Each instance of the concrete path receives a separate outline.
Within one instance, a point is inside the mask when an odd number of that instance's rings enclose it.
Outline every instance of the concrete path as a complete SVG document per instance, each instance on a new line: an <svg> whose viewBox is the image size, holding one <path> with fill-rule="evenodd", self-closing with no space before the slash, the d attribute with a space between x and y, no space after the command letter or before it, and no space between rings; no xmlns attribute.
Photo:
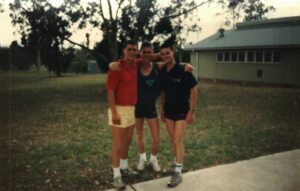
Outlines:
<svg viewBox="0 0 300 191"><path fill-rule="evenodd" d="M231 164L223 165L195 171L184 173L183 177L183 181L178 187L170 189L166 187L169 177L167 177L150 181L138 183L133 185L127 186L126 191L162 191L166 190L179 191L300 191L300 149L296 150L281 153L260 157L254 159L238 162ZM110 189L109 191L114 191L114 189Z"/></svg>

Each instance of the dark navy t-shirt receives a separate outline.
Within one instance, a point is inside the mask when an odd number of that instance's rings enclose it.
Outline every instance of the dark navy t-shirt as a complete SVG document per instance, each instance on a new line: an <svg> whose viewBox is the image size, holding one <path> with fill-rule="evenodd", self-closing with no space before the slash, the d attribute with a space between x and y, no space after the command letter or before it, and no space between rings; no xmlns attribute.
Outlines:
<svg viewBox="0 0 300 191"><path fill-rule="evenodd" d="M172 108L177 108L181 110L186 110L186 112L189 108L190 89L191 89L197 85L197 82L195 78L192 73L188 72L185 72L184 67L178 63L176 63L172 69L168 72L166 66L164 66L160 72L160 75L159 75L161 87L165 95L165 106L172 106Z"/></svg>

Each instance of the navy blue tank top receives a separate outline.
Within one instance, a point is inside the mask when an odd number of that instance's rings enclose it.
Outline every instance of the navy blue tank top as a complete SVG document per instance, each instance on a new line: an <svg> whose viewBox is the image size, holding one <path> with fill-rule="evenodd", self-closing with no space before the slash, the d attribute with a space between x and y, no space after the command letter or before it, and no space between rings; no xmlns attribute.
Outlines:
<svg viewBox="0 0 300 191"><path fill-rule="evenodd" d="M155 103L156 100L160 93L160 90L158 78L158 66L154 62L151 73L149 75L145 76L141 73L140 68L138 68L138 99L137 104L146 103Z"/></svg>

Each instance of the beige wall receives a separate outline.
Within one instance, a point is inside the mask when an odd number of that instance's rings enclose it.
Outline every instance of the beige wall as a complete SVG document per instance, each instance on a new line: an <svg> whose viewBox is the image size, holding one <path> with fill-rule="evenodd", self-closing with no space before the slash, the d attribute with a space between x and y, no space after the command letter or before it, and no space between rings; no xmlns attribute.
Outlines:
<svg viewBox="0 0 300 191"><path fill-rule="evenodd" d="M296 49L290 49L286 50L286 61L287 65L286 74L286 80L287 84L298 85L300 85L300 48Z"/></svg>
<svg viewBox="0 0 300 191"><path fill-rule="evenodd" d="M191 57L191 61L194 66L199 71L195 71L195 76L198 72L198 77L203 78L244 81L259 82L281 84L300 85L300 48L296 49L287 49L283 50L282 59L282 63L278 64L266 64L244 63L217 63L216 58L216 51L210 51L192 52ZM257 77L257 70L263 70L263 75L261 78Z"/></svg>

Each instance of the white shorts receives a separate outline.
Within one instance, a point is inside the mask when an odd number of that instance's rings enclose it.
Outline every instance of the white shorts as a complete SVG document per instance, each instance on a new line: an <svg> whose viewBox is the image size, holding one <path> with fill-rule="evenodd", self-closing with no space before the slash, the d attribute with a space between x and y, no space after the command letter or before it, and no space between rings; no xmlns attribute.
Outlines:
<svg viewBox="0 0 300 191"><path fill-rule="evenodd" d="M134 113L135 107L133 106L122 106L116 105L116 110L120 117L120 124L113 124L112 119L112 113L110 107L108 110L108 122L110 126L113 126L123 128L129 127L135 125L135 117Z"/></svg>

